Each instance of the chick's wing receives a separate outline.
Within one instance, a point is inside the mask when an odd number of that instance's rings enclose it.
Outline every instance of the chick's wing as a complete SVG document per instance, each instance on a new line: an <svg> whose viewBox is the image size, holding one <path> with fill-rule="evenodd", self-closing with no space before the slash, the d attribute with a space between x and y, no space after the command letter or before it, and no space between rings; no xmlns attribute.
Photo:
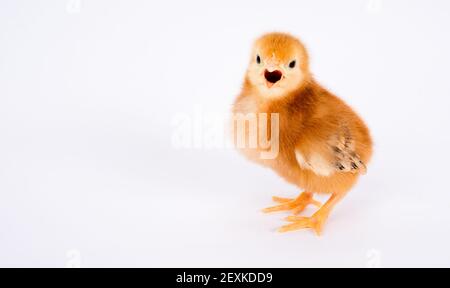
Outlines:
<svg viewBox="0 0 450 288"><path fill-rule="evenodd" d="M355 151L355 140L352 136L350 131L347 126L342 126L340 129L328 137L327 143L316 145L312 145L306 149L298 148L295 152L298 163L302 168L311 170L317 174L323 176L328 176L337 172L346 173L355 173L366 174L366 165Z"/></svg>

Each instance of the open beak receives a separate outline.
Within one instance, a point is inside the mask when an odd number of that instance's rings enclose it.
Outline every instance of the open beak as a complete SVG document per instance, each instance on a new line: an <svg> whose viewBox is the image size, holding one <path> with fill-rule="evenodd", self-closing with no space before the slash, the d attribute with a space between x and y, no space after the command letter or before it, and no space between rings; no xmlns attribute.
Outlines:
<svg viewBox="0 0 450 288"><path fill-rule="evenodd" d="M268 88L270 88L282 79L283 75L281 71L279 70L275 70L269 71L271 70L266 69L264 73L264 76L266 80L266 84Z"/></svg>

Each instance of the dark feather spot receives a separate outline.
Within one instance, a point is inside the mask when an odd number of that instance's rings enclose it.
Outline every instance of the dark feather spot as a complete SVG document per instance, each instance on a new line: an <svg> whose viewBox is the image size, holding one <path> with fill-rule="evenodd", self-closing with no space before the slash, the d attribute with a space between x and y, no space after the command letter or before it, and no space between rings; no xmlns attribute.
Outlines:
<svg viewBox="0 0 450 288"><path fill-rule="evenodd" d="M333 146L333 148L334 152L338 153L342 153L342 150L339 148L335 146Z"/></svg>

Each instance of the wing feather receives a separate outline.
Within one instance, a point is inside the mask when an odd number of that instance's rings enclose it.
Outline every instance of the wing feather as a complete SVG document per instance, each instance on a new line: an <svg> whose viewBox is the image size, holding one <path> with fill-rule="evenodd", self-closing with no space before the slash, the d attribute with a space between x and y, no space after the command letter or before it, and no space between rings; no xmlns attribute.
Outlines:
<svg viewBox="0 0 450 288"><path fill-rule="evenodd" d="M367 170L365 164L360 157L355 151L355 141L351 134L347 126L343 126L338 133L332 135L326 145L327 145L325 152L317 152L313 151L307 155L306 155L297 149L295 152L297 161L302 168L311 170L317 174L323 176L329 176L336 172L344 173L365 174Z"/></svg>

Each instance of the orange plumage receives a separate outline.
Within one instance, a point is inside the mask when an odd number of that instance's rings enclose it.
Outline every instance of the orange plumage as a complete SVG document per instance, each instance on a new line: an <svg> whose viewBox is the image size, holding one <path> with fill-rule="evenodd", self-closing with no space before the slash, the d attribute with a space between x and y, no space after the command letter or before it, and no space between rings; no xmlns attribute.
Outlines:
<svg viewBox="0 0 450 288"><path fill-rule="evenodd" d="M299 40L287 34L279 33L271 33L261 37L255 43L241 94L236 99L233 109L233 114L278 115L279 119L278 125L279 133L272 133L270 120L256 122L261 132L265 130L272 143L277 143L279 147L277 155L272 159L263 159L260 153L268 149L259 145L255 147L239 147L240 151L250 159L272 169L289 182L305 190L297 199L273 198L279 205L263 210L267 212L290 210L295 214L287 218L290 223L279 230L283 232L312 227L319 235L332 208L355 184L360 174L364 174L372 153L372 142L368 128L357 114L341 100L319 85L313 78L309 70L309 59L306 49ZM322 207L312 216L307 218L296 216L311 204ZM233 129L234 139L243 137L248 144L250 136L250 123L246 123L244 133L240 136L238 129ZM322 206L312 198L314 193L324 193L331 194L330 199ZM236 128L235 122L232 128Z"/></svg>

